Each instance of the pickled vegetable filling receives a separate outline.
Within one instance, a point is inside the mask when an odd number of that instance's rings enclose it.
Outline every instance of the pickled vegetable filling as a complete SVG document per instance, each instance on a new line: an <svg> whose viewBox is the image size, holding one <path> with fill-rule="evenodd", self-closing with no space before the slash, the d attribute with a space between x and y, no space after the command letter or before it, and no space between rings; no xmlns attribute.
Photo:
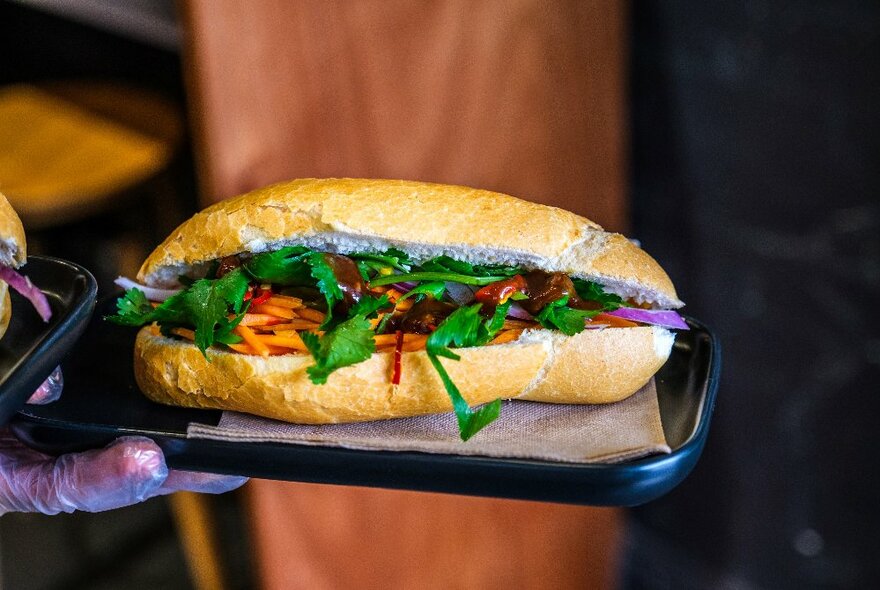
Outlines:
<svg viewBox="0 0 880 590"><path fill-rule="evenodd" d="M516 341L525 329L544 327L573 335L588 328L637 326L636 322L612 315L635 305L603 290L601 285L562 274L502 265L476 265L442 256L417 264L404 253L393 249L380 253L366 252L343 255L316 251L303 247L289 247L252 256L228 256L211 264L205 277L197 280L180 278L185 287L161 303L151 302L140 288L131 288L117 301L118 313L108 320L133 327L151 324L165 336L192 340L207 358L211 346L251 355L310 354L316 362L306 370L315 384L323 384L334 370L366 360L375 352L395 353L393 384L401 381L399 357L402 351L425 350L449 394L458 419L461 437L466 440L499 415L500 400L475 409L469 407L448 375L439 357L458 361L454 348L499 344ZM651 310L641 310L640 320L651 324Z"/></svg>

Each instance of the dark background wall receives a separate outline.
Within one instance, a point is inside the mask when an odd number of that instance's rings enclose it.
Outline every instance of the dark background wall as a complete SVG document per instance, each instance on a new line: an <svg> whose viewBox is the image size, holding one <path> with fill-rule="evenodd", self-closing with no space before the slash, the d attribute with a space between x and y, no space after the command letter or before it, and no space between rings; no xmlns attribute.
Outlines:
<svg viewBox="0 0 880 590"><path fill-rule="evenodd" d="M719 331L724 349L723 377L714 424L705 455L690 479L666 498L636 511L625 586L632 588L880 588L880 537L877 511L880 386L880 203L880 3L851 1L710 3L657 1L633 3L634 232L671 273L691 313Z"/></svg>

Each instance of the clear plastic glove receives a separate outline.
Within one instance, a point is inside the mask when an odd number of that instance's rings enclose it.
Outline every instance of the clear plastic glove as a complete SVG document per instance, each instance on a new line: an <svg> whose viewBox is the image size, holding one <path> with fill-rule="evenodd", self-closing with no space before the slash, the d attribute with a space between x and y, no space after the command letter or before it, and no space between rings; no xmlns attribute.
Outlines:
<svg viewBox="0 0 880 590"><path fill-rule="evenodd" d="M134 504L155 496L184 490L209 493L222 493L240 487L248 478L172 470L168 470L162 451L152 440L141 437L125 437L118 439L103 449L52 457L25 447L4 427L0 432L0 514L13 511L53 514L78 510L97 512ZM29 403L48 403L59 398L64 382L59 368L32 395Z"/></svg>

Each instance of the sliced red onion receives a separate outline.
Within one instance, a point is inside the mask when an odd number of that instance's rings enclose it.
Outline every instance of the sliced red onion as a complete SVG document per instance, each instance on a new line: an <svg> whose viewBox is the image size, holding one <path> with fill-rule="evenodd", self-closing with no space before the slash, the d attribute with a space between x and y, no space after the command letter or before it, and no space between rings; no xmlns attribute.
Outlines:
<svg viewBox="0 0 880 590"><path fill-rule="evenodd" d="M468 286L460 283L452 282L446 282L445 284L448 295L457 305L468 305L474 298L474 291Z"/></svg>
<svg viewBox="0 0 880 590"><path fill-rule="evenodd" d="M399 292L405 293L415 288L419 284L416 282L402 282L398 283L395 283L390 286Z"/></svg>
<svg viewBox="0 0 880 590"><path fill-rule="evenodd" d="M518 319L530 321L535 318L530 314L517 303L513 301L507 313L508 317L512 317Z"/></svg>
<svg viewBox="0 0 880 590"><path fill-rule="evenodd" d="M632 308L624 307L606 314L628 320L667 328L689 330L688 326L684 320L677 312L670 310L648 310L637 308Z"/></svg>
<svg viewBox="0 0 880 590"><path fill-rule="evenodd" d="M125 277L120 276L113 282L118 286L127 290L132 288L136 288L143 292L147 298L152 301L161 302L180 292L183 289L161 289L145 286Z"/></svg>
<svg viewBox="0 0 880 590"><path fill-rule="evenodd" d="M0 267L0 280L4 281L15 290L30 301L44 322L48 322L52 315L51 307L44 293L32 284L29 278L21 275L14 270L8 267Z"/></svg>

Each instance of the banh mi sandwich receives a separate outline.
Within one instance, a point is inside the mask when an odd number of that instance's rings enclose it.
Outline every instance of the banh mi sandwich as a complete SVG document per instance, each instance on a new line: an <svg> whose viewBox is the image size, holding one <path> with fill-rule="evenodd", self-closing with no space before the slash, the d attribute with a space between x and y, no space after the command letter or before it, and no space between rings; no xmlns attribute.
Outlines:
<svg viewBox="0 0 880 590"><path fill-rule="evenodd" d="M29 300L44 322L48 322L52 314L50 305L46 297L27 277L23 276L16 270L26 263L26 244L25 235L22 223L13 208L4 195L0 192L0 338L6 333L11 317L11 302L9 294L9 286Z"/></svg>
<svg viewBox="0 0 880 590"><path fill-rule="evenodd" d="M138 386L153 401L180 406L234 410L297 423L317 424L374 420L454 411L464 440L498 417L502 398L559 403L605 403L621 400L641 388L667 360L675 336L669 329L688 329L674 309L682 306L667 275L652 258L624 237L572 213L484 190L408 181L340 179L305 179L273 185L209 207L178 227L143 263L136 281L119 278L125 289L112 322L143 327L136 337L134 365Z"/></svg>

